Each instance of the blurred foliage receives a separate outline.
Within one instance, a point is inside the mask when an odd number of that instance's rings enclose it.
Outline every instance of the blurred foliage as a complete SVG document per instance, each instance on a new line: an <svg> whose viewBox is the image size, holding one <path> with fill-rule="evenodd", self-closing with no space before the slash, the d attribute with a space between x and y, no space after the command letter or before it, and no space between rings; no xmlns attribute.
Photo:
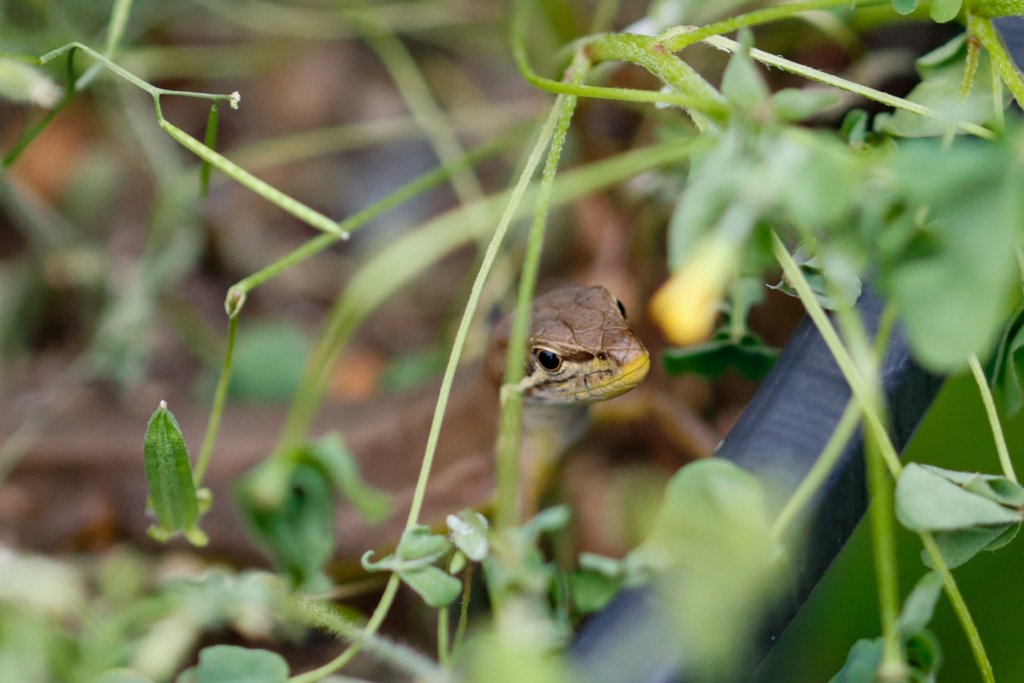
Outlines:
<svg viewBox="0 0 1024 683"><path fill-rule="evenodd" d="M97 558L53 559L0 548L0 680L81 682L284 683L292 672L282 655L256 648L214 645L196 652L203 634L228 626L245 638L282 641L313 625L334 630L355 649L364 648L421 681L457 675L375 635L401 582L439 612L438 659L469 681L568 681L576 675L560 653L582 617L602 608L619 589L652 581L669 619L661 640L679 639L700 676L727 677L739 665L800 549L781 546L759 481L727 463L708 459L673 476L648 539L621 560L594 555L567 557L571 511L552 507L517 526L494 530L473 510L449 516L447 535L417 523L415 513L393 552L363 555L364 570L389 573L385 597L366 624L296 595L336 589L326 569L335 549L335 507L343 498L371 522L387 517L391 499L367 483L338 435L307 444L302 438L344 344L388 294L459 246L480 244L506 198L475 175L447 113L462 111L466 131L495 137L518 121L506 92L522 85L503 46L508 29L501 4L405 1L380 5L208 0L193 3L41 1L0 4L0 114L9 119L0 187L1 228L15 227L0 246L0 350L7 374L39 357L79 358L77 381L104 380L129 393L179 362L168 336L210 366L223 343L197 300L217 300L230 280L227 313L293 310L282 290L327 300L348 280L315 348L291 322L244 325L234 361L232 398L271 401L298 395L287 434L299 443L236 482L235 495L246 525L282 575L217 569L165 581L156 565L121 549ZM588 150L587 110L579 124L578 157L603 159L575 170L567 195L596 191L633 177L653 217L667 216L667 282L652 299L651 316L675 345L662 356L669 372L763 377L777 354L749 328L748 315L777 271L770 248L775 232L796 246L797 273L777 287L791 295L803 277L813 293L803 303L848 313L869 278L895 310L917 359L934 372L957 372L971 356L994 356L994 389L1011 414L1021 408L1019 317L1006 324L1020 297L1020 243L1024 212L1020 121L1004 114L1003 84L1021 98L1021 74L998 66L1001 47L979 35L956 37L916 61L918 84L904 100L759 52L742 21L718 26L718 34L740 29L738 42L707 34L711 45L731 53L727 61L679 52L695 32L672 27L727 19L753 3L661 0L645 11L599 2L523 2L514 45L524 72L535 57L541 73L593 67L590 85L525 73L532 83L561 94L568 115L578 96L612 97L641 122L602 149ZM898 480L896 514L908 529L932 533L951 566L1010 543L1020 523L1024 491L1010 476L972 476L961 469L993 470L995 459L967 462L989 435L976 429L949 457L951 470L911 465ZM759 675L766 680L869 681L884 662L876 623L825 648L815 632L848 628L860 603L826 592L844 574L842 559L807 611L840 601L844 617L827 626L796 623ZM197 546L206 542L198 524L209 498L194 477L178 423L162 403L151 420L143 450L156 538L182 533ZM916 681L964 673L964 653L931 573L914 559L900 564L919 583L904 602L894 638ZM424 135L445 172L420 176L366 211L359 180L375 193L420 163L414 154L376 170L372 154L347 164L323 161L330 154L388 141L409 152L408 137ZM224 78L253 86L254 113L208 115L203 96L110 75L103 65L125 65L140 78L219 90ZM971 408L944 398L914 444L923 461L943 458ZM466 612L449 644L447 606L472 593L472 570L479 564L495 615L462 644ZM939 23L1018 12L1020 3L932 0L928 15ZM430 224L411 198L448 178L462 206ZM369 56L382 63L396 90L367 79L365 100L324 87L335 81L361 83ZM405 387L439 364L432 351L393 366L384 384ZM861 49L847 6L815 18L827 36ZM963 582L986 636L1017 616L981 617L985 603L975 579ZM661 93L638 86L629 71L590 61L633 61L661 81ZM826 92L767 76L758 61L840 88ZM269 183L209 149L215 146L260 160ZM319 57L339 64L339 74L290 61L293 55L330 45ZM895 0L871 16L898 23L894 12L924 17L916 0ZM897 108L892 114L850 110L841 90ZM351 233L375 216L401 208L370 240ZM1024 667L996 635L991 650L1002 668ZM290 238L254 237L253 224L265 220ZM81 45L47 62L33 58L78 40ZM1004 576L984 588L1002 597L1016 578ZM846 589L856 596L869 571L860 567ZM276 137L291 124L312 130L308 137ZM242 197L224 189L228 177L256 193ZM361 116L373 125L339 129L346 116ZM782 19L790 9L769 5L759 17ZM663 272L659 247L641 269ZM315 163L296 172L273 167L301 160ZM9 467L25 452L12 449L0 466ZM327 676L323 671L293 676L304 683ZM155 113L133 85L153 94ZM207 160L202 169L177 143ZM499 290L516 278L506 265ZM403 106L409 117L381 116ZM339 228L335 215L359 218Z"/></svg>

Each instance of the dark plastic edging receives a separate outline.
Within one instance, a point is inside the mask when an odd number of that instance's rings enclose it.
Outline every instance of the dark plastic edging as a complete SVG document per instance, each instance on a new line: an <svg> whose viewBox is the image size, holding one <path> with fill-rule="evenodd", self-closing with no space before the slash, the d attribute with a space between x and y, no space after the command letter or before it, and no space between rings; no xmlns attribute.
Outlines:
<svg viewBox="0 0 1024 683"><path fill-rule="evenodd" d="M834 430L850 398L850 390L825 343L809 319L802 320L776 364L715 454L755 473L775 496L788 497L809 471ZM572 654L578 666L584 670L588 683L622 682L661 683L685 680L685 665L667 634L672 632L650 594L641 589L621 595L585 626L572 646ZM777 606L765 629L759 654L764 655L792 619L856 527L866 507L861 435L859 431L847 446L836 469L808 509L806 554L800 560L790 593ZM926 372L913 362L903 336L895 331L882 368L882 379L890 410L893 440L901 452L941 387L942 379ZM873 334L881 312L881 303L866 293L857 304L868 328Z"/></svg>
<svg viewBox="0 0 1024 683"><path fill-rule="evenodd" d="M805 317L742 416L715 454L729 460L758 475L772 493L790 494L816 460L838 422L851 394L848 386L814 325ZM686 683L686 667L666 618L652 594L642 589L624 592L583 627L569 651L588 683ZM775 608L759 644L760 650L737 681L746 679L794 617L848 539L867 508L861 436L859 432L848 445L832 475L809 508L807 546L790 593ZM882 367L882 380L889 408L893 440L901 454L944 381L923 370L913 361L903 336L896 330ZM1024 64L1024 16L995 18L994 22L1016 65ZM857 304L870 330L877 326L881 307L877 299L865 294Z"/></svg>

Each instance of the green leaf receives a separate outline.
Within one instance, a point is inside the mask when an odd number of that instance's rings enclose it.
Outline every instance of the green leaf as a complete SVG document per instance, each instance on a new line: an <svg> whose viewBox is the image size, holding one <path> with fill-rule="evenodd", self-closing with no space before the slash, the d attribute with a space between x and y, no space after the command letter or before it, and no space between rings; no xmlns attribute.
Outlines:
<svg viewBox="0 0 1024 683"><path fill-rule="evenodd" d="M916 10L918 5L918 0L892 0L893 7L896 12L904 15L909 14Z"/></svg>
<svg viewBox="0 0 1024 683"><path fill-rule="evenodd" d="M898 110L891 114L879 114L875 119L875 130L902 137L920 137L943 136L952 130L958 134L963 132L952 129L951 122L961 119L983 125L992 115L992 91L989 60L980 60L975 76L974 84L966 99L959 98L959 89L963 75L966 56L966 34L961 33L946 44L917 60L916 66L922 80L907 96L908 101L932 108L939 117L926 117L904 110Z"/></svg>
<svg viewBox="0 0 1024 683"><path fill-rule="evenodd" d="M234 355L229 395L232 399L257 402L284 402L291 399L298 387L312 343L293 322L284 320L271 320L243 324L239 330Z"/></svg>
<svg viewBox="0 0 1024 683"><path fill-rule="evenodd" d="M726 672L739 660L739 647L755 632L761 613L786 576L786 554L768 533L771 523L761 482L752 474L727 461L712 457L682 467L669 481L661 508L649 537L623 561L634 574L649 573L659 576L656 586L668 612L675 614L690 643L684 655L702 670Z"/></svg>
<svg viewBox="0 0 1024 683"><path fill-rule="evenodd" d="M577 614L583 615L590 614L604 608L618 592L624 583L621 578L610 576L598 571L582 569L569 575L568 579L573 605Z"/></svg>
<svg viewBox="0 0 1024 683"><path fill-rule="evenodd" d="M831 678L829 683L876 683L876 673L881 663L883 654L883 645L881 637L872 640L866 639L860 639L852 646L847 659L842 668L835 676Z"/></svg>
<svg viewBox="0 0 1024 683"><path fill-rule="evenodd" d="M1014 256L1019 225L1024 224L1024 204L1019 188L1024 182L1021 164L1000 141L978 145L957 145L945 152L936 144L923 141L905 141L892 169L907 206L903 218L916 228L916 239L886 255L881 281L902 318L910 345L918 361L934 371L949 372L962 368L970 353L987 354L1004 323L1007 304L1019 279Z"/></svg>
<svg viewBox="0 0 1024 683"><path fill-rule="evenodd" d="M61 97L61 89L46 73L36 66L17 59L6 57L0 57L0 96L18 102L23 102L46 108L51 108L58 104Z"/></svg>
<svg viewBox="0 0 1024 683"><path fill-rule="evenodd" d="M718 377L730 368L734 369L745 378L753 380L763 379L773 366L780 353L779 349L765 345L759 338L751 334L745 336L737 343L728 338L728 332L725 332L726 339L717 334L708 342L688 347L668 347L662 350L663 364L668 375L679 375L687 373L695 373L708 378Z"/></svg>
<svg viewBox="0 0 1024 683"><path fill-rule="evenodd" d="M401 579L423 598L428 605L434 607L441 607L451 603L461 594L462 584L460 580L450 575L446 572L434 566L427 566L422 568L407 570L401 570L397 572Z"/></svg>
<svg viewBox="0 0 1024 683"><path fill-rule="evenodd" d="M1024 405L1024 386L1021 381L1024 374L1024 325L1024 306L1020 306L1006 326L999 344L993 368L992 390L995 398L1001 405L1005 413L1011 417L1017 414Z"/></svg>
<svg viewBox="0 0 1024 683"><path fill-rule="evenodd" d="M547 508L539 513L532 519L523 525L523 530L526 535L534 536L541 533L548 533L565 529L571 518L571 510L568 505L559 505Z"/></svg>
<svg viewBox="0 0 1024 683"><path fill-rule="evenodd" d="M1021 524L1012 524L987 527L979 527L934 533L934 539L947 566L952 569L960 566L984 550L995 550L1009 542L1016 534ZM930 568L934 566L926 552L922 551L922 562Z"/></svg>
<svg viewBox="0 0 1024 683"><path fill-rule="evenodd" d="M752 36L748 29L742 29L739 34L739 39L742 47L732 55L724 73L721 88L722 94L733 104L742 110L750 111L768 99L769 90L762 76L750 57L749 52L752 42Z"/></svg>
<svg viewBox="0 0 1024 683"><path fill-rule="evenodd" d="M897 621L897 625L900 633L906 635L913 634L926 628L934 613L935 606L942 592L942 576L933 571L925 574L915 585L906 599Z"/></svg>
<svg viewBox="0 0 1024 683"><path fill-rule="evenodd" d="M846 114L841 125L840 131L840 135L846 138L851 146L857 147L865 144L867 136L867 125L869 117L866 111L862 109L852 109Z"/></svg>
<svg viewBox="0 0 1024 683"><path fill-rule="evenodd" d="M196 526L199 518L197 495L186 445L177 422L165 404L163 400L150 419L144 442L144 460L149 491L148 506L156 515L158 524L150 528L150 535L162 542L177 533L183 533L192 545L205 545L207 541L206 535Z"/></svg>
<svg viewBox="0 0 1024 683"><path fill-rule="evenodd" d="M269 505L254 490L254 484L259 482L261 469L254 470L239 481L234 490L234 497L241 516L254 540L268 553L277 569L287 575L291 583L296 589L307 592L319 592L333 585L322 570L333 554L335 542L334 510L331 493L331 485L321 469L305 462L299 462L291 468L285 495L277 505ZM274 459L264 463L261 467L276 467Z"/></svg>
<svg viewBox="0 0 1024 683"><path fill-rule="evenodd" d="M945 478L967 490L987 498L1008 507L1017 508L1024 506L1024 487L1000 475L992 475L979 473L950 470L930 465L921 465L927 470Z"/></svg>
<svg viewBox="0 0 1024 683"><path fill-rule="evenodd" d="M447 520L450 540L470 559L476 562L480 562L487 556L489 548L487 535L488 529L487 519L480 513L470 509L462 510L458 515L448 515Z"/></svg>
<svg viewBox="0 0 1024 683"><path fill-rule="evenodd" d="M951 21L959 14L962 4L962 0L931 0L930 15L935 22L944 23Z"/></svg>
<svg viewBox="0 0 1024 683"><path fill-rule="evenodd" d="M116 668L110 669L104 672L96 679L95 683L153 683L152 679L128 668Z"/></svg>
<svg viewBox="0 0 1024 683"><path fill-rule="evenodd" d="M1008 509L989 499L966 490L937 473L911 462L903 471L897 483L895 508L897 517L904 526L914 531L948 531L983 526L992 526L1018 523L1022 520L1021 511Z"/></svg>
<svg viewBox="0 0 1024 683"><path fill-rule="evenodd" d="M906 638L905 649L908 663L918 675L911 680L922 683L935 683L935 677L942 662L942 653L940 643L933 633L928 630L922 630Z"/></svg>
<svg viewBox="0 0 1024 683"><path fill-rule="evenodd" d="M851 308L859 298L862 290L860 278L844 259L835 254L823 255L819 252L815 241L809 239L800 243L792 257L805 276L821 306L829 310L845 310ZM778 290L796 298L797 294L788 281L784 280L776 285L769 285L770 288Z"/></svg>
<svg viewBox="0 0 1024 683"><path fill-rule="evenodd" d="M312 447L305 450L305 455L314 463L322 468L329 479L366 521L371 523L380 522L389 516L391 509L391 498L388 493L364 481L359 473L357 461L345 445L341 435L335 431L319 439Z"/></svg>
<svg viewBox="0 0 1024 683"><path fill-rule="evenodd" d="M403 533L395 554L398 559L403 561L420 560L435 561L452 549L452 543L443 535L431 533L430 526L418 525L412 527Z"/></svg>
<svg viewBox="0 0 1024 683"><path fill-rule="evenodd" d="M224 645L218 645L205 648L199 652L199 662L193 675L196 683L286 683L289 673L289 668L282 655L264 650Z"/></svg>
<svg viewBox="0 0 1024 683"><path fill-rule="evenodd" d="M452 550L452 544L445 536L431 533L430 527L422 525L415 525L404 532L394 553L388 555L376 562L370 561L373 551L366 551L361 560L363 568L370 572L383 571L411 571L428 567Z"/></svg>
<svg viewBox="0 0 1024 683"><path fill-rule="evenodd" d="M785 88L774 93L771 98L772 107L779 118L794 122L803 120L837 105L841 100L841 95L833 90Z"/></svg>

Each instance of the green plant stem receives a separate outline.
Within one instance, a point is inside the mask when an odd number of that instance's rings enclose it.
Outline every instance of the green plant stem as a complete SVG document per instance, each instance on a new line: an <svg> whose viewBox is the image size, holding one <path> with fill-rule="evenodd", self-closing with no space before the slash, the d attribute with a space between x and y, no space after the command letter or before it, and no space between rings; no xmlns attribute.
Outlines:
<svg viewBox="0 0 1024 683"><path fill-rule="evenodd" d="M552 140L540 185L521 275L513 323L508 343L497 447L497 497L495 519L498 530L510 528L518 524L520 515L519 466L521 440L522 394L515 389L525 375L524 364L517 359L525 358L531 315L553 183L577 100L575 96L560 96L560 113ZM589 66L588 61L581 53L570 68L571 80L578 83L584 78Z"/></svg>
<svg viewBox="0 0 1024 683"><path fill-rule="evenodd" d="M982 640L965 601L952 574L947 565L931 533L921 532L919 536L925 550L932 562L934 568L942 577L944 589L967 637L984 682L989 683L995 683L994 673L990 662L987 657Z"/></svg>
<svg viewBox="0 0 1024 683"><path fill-rule="evenodd" d="M991 21L987 18L971 14L969 18L968 28L969 34L976 37L986 49L993 64L1004 82L1014 96L1019 106L1024 106L1024 79L1019 69L1008 54L1002 41L992 25Z"/></svg>
<svg viewBox="0 0 1024 683"><path fill-rule="evenodd" d="M849 385L868 428L868 437L874 440L893 478L897 479L902 469L895 449L872 403L871 398L848 352L841 342L834 328L815 297L806 279L775 232L771 234L773 254L782 267L787 279L797 292L809 315L825 341ZM956 614L967 637L977 664L985 682L994 683L992 669L976 626L953 578L930 534L920 533L922 543L933 565L943 578L944 587Z"/></svg>
<svg viewBox="0 0 1024 683"><path fill-rule="evenodd" d="M486 280L511 221L514 216L542 154L546 149L565 106L565 98L561 97L556 100L516 185L510 197L509 202L486 250L468 299L464 313L457 331L443 379L430 431L421 469L406 525L407 529L416 524L426 491L426 487L439 437L441 425L459 359Z"/></svg>
<svg viewBox="0 0 1024 683"><path fill-rule="evenodd" d="M225 155L237 164L252 171L331 154L383 144L391 144L422 137L423 131L411 116L396 116L389 118L378 118L299 132L253 143L230 151ZM489 140L511 134L510 128L523 128L524 119L535 117L536 107L529 103L500 106L493 105L459 108L448 114L453 124L462 132L476 134Z"/></svg>
<svg viewBox="0 0 1024 683"><path fill-rule="evenodd" d="M439 185L459 168L472 166L493 156L520 137L519 132L515 132L499 137L474 149L453 164L436 168L418 177L374 204L361 210L337 225L343 233L353 233L374 219L430 189ZM335 234L324 234L313 238L280 259L238 282L229 289L229 298L244 295L291 267L337 243L342 238Z"/></svg>
<svg viewBox="0 0 1024 683"><path fill-rule="evenodd" d="M449 610L447 606L444 606L438 609L437 637L438 643L438 660L440 665L444 668L450 668L450 664L451 652L449 644L450 627L449 618Z"/></svg>
<svg viewBox="0 0 1024 683"><path fill-rule="evenodd" d="M852 398L848 403L830 438L815 463L785 504L773 522L769 536L776 542L781 541L793 528L795 524L832 472L860 421L860 408Z"/></svg>
<svg viewBox="0 0 1024 683"><path fill-rule="evenodd" d="M378 604L366 625L363 629L357 630L361 642L354 642L333 660L322 666L305 673L293 676L288 679L289 683L315 683L344 666L359 652L364 642L378 631L392 605L400 583L400 579L397 574L392 574ZM334 624L323 620L320 624L333 628ZM335 621L345 621L339 619Z"/></svg>
<svg viewBox="0 0 1024 683"><path fill-rule="evenodd" d="M977 70L979 61L979 57L981 44L975 37L969 34L967 41L967 53L965 63L964 72L958 94L959 100L962 102L966 100L972 88ZM970 24L970 13L968 16L968 24Z"/></svg>
<svg viewBox="0 0 1024 683"><path fill-rule="evenodd" d="M848 9L853 8L861 8L889 4L892 0L813 0L808 2L791 2L739 15L726 20L699 28L683 26L673 28L657 36L656 40L669 51L676 52L696 42L712 36L731 32L739 29L776 21L809 11L840 7Z"/></svg>
<svg viewBox="0 0 1024 683"><path fill-rule="evenodd" d="M391 243L366 263L353 277L332 310L308 363L275 451L281 457L301 445L323 396L328 378L350 335L365 317L396 291L451 251L478 238L476 223L465 218L467 211L479 211L495 222L500 219L502 208L510 201L511 191L487 198L478 206L460 208L433 219L418 230ZM648 170L686 159L692 148L692 140L680 140L629 152L562 173L555 181L554 202L564 204Z"/></svg>
<svg viewBox="0 0 1024 683"><path fill-rule="evenodd" d="M468 563L464 572L463 581L463 589L459 619L452 647L452 653L457 654L460 650L465 634L468 623L468 610L470 602L474 564Z"/></svg>
<svg viewBox="0 0 1024 683"><path fill-rule="evenodd" d="M12 165L24 150L72 101L76 92L76 80L74 74L74 65L73 61L74 51L69 52L66 68L67 76L67 84L64 96L56 106L50 110L30 129L22 134L10 151L5 155L0 163L0 172Z"/></svg>
<svg viewBox="0 0 1024 683"><path fill-rule="evenodd" d="M852 393L861 407L865 421L874 438L888 441L887 433L881 419L874 409L873 393L863 379L852 358L816 298L809 284L774 230L771 235L773 254L780 264L788 281L796 291L804 305L809 316L815 324L851 388ZM883 446L882 455L895 478L901 469L898 456L894 448L886 449Z"/></svg>
<svg viewBox="0 0 1024 683"><path fill-rule="evenodd" d="M425 494L443 417L458 361L483 287L502 241L544 150L548 144L564 104L559 100L555 104L512 193L504 213L487 248L456 336L441 387L422 464L405 529L409 529L417 523ZM391 579L366 628L366 632L373 633L379 627L391 606L400 580L397 574L392 574ZM291 683L311 683L340 668L358 651L358 645L353 645L335 660L311 672L290 679Z"/></svg>
<svg viewBox="0 0 1024 683"><path fill-rule="evenodd" d="M976 382L985 408L1003 473L1010 480L1017 483L1017 477L1008 450L1005 437L990 388L979 360L976 354L971 354L968 360L970 368Z"/></svg>
<svg viewBox="0 0 1024 683"><path fill-rule="evenodd" d="M806 78L814 81L856 94L892 107L937 120L947 120L933 109L889 94L803 65L784 58L752 47L749 52L752 58L762 63ZM990 130L966 121L959 120L949 122L965 132L987 139L993 139L994 133ZM738 42L719 36L714 36L704 40L708 44L733 53L742 48Z"/></svg>
<svg viewBox="0 0 1024 683"><path fill-rule="evenodd" d="M894 675L905 671L906 665L897 622L900 607L896 547L896 523L893 505L893 481L887 471L881 455L877 439L868 439L865 444L865 461L868 477L868 492L871 500L868 510L872 533L873 551L883 638L883 659L880 671L892 673L891 677L881 676L882 680L903 680Z"/></svg>
<svg viewBox="0 0 1024 683"><path fill-rule="evenodd" d="M206 147L212 150L216 149L216 143L218 130L219 116L219 102L215 102L211 108L208 118L205 141ZM204 160L201 165L200 174L200 179L199 196L204 199L207 197L211 170L212 166L208 161Z"/></svg>
<svg viewBox="0 0 1024 683"><path fill-rule="evenodd" d="M625 61L637 64L656 76L674 92L698 97L702 101L714 101L726 106L726 99L696 71L674 53L663 48L654 38L628 34L608 34L588 43L582 51L595 62L606 61ZM698 108L685 108L700 132L716 130L716 123Z"/></svg>
<svg viewBox="0 0 1024 683"><path fill-rule="evenodd" d="M557 81L539 76L530 66L525 43L525 18L521 12L513 23L512 36L513 55L521 75L534 86L553 93L600 99L607 99L632 102L659 103L679 106L689 111L698 111L716 117L728 116L729 107L717 97L704 97L689 93L679 92L662 92L621 88L593 86Z"/></svg>
<svg viewBox="0 0 1024 683"><path fill-rule="evenodd" d="M440 161L445 165L454 165L465 153L446 116L432 94L430 88L416 62L405 45L372 11L348 12L347 16L355 23L369 29L361 31L363 39L375 52L388 71L413 117L426 134ZM478 179L469 167L461 167L450 176L453 188L460 202L466 206L485 196Z"/></svg>
<svg viewBox="0 0 1024 683"><path fill-rule="evenodd" d="M229 326L227 344L223 365L216 389L206 431L199 456L193 474L193 479L197 489L201 486L212 455L225 405L229 385L238 324L238 314L229 317Z"/></svg>
<svg viewBox="0 0 1024 683"><path fill-rule="evenodd" d="M159 125L173 138L187 149L214 166L223 173L293 216L317 229L342 239L348 239L349 234L340 228L337 222L314 210L266 183L243 169L164 119L157 104Z"/></svg>

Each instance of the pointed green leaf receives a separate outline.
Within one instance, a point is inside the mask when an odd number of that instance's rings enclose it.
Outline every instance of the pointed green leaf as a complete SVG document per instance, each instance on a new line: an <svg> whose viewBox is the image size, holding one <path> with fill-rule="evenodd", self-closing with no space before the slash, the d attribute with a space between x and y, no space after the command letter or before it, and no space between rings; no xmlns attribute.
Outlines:
<svg viewBox="0 0 1024 683"><path fill-rule="evenodd" d="M723 95L732 103L741 109L749 111L768 99L769 90L762 76L748 54L753 39L748 29L742 29L739 36L742 47L732 55L723 76L721 90Z"/></svg>
<svg viewBox="0 0 1024 683"><path fill-rule="evenodd" d="M841 95L835 90L786 88L778 91L772 95L771 100L772 106L777 116L786 121L801 121L838 104L841 100Z"/></svg>
<svg viewBox="0 0 1024 683"><path fill-rule="evenodd" d="M994 396L1008 416L1015 416L1024 404L1024 386L1021 381L1024 376L1024 305L1017 310L1006 327L999 344L993 371L992 388Z"/></svg>
<svg viewBox="0 0 1024 683"><path fill-rule="evenodd" d="M914 531L947 531L982 526L992 526L1019 523L1022 517L1019 510L1011 510L983 497L965 490L942 476L912 462L903 471L896 485L896 501L895 506L897 517L904 526Z"/></svg>
<svg viewBox="0 0 1024 683"><path fill-rule="evenodd" d="M206 545L206 535L196 527L199 517L197 495L186 445L177 422L168 409L165 402L161 401L160 405L151 417L144 440L144 461L150 493L148 502L158 521L157 525L150 529L150 535L159 540L164 540L181 531L193 545Z"/></svg>
<svg viewBox="0 0 1024 683"><path fill-rule="evenodd" d="M398 573L402 580L421 596L427 604L433 607L441 607L449 604L459 596L462 590L462 582L435 566L427 566L419 569L398 571Z"/></svg>
<svg viewBox="0 0 1024 683"><path fill-rule="evenodd" d="M1020 524L971 528L949 531L934 533L934 539L947 566L951 569L958 567L965 563L983 550L995 550L1009 542L1019 529ZM930 557L922 550L922 560L926 566L933 567Z"/></svg>

